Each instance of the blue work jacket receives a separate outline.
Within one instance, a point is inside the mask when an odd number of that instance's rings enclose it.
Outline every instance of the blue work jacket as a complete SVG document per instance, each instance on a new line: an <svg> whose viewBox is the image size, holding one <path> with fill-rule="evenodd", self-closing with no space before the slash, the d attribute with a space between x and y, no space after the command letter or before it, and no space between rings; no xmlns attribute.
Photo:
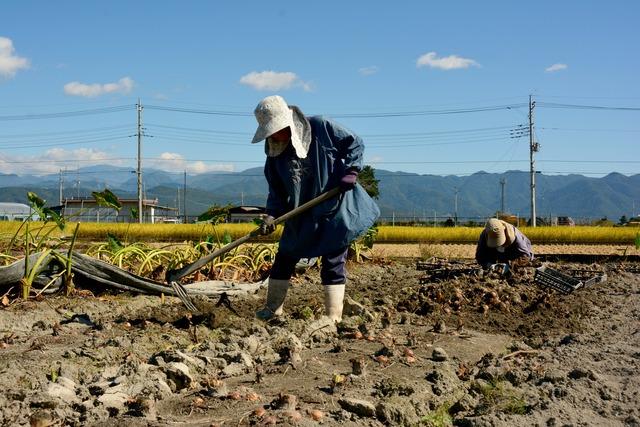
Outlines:
<svg viewBox="0 0 640 427"><path fill-rule="evenodd" d="M521 257L525 257L530 260L534 257L531 242L522 232L513 226L515 233L515 240L510 245L506 247L504 252L500 252L495 248L491 248L487 246L487 231L483 230L479 238L476 249L476 261L484 268L495 263L506 263Z"/></svg>
<svg viewBox="0 0 640 427"><path fill-rule="evenodd" d="M279 156L267 157L264 171L269 187L266 209L268 214L277 217L338 186L347 169L361 170L363 166L363 155L364 147L361 138L331 120L318 116L308 117L311 128L312 138L306 158L299 159L291 143ZM297 216L286 221L279 245L279 250L292 257L302 258L320 256L345 248L374 224L380 213L378 207L361 185L357 184L355 188L326 201Z"/></svg>

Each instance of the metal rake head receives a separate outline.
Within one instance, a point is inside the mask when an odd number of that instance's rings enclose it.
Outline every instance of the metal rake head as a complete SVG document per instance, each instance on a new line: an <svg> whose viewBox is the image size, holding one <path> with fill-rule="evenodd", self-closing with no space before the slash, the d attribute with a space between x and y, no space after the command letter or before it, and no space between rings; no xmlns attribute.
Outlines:
<svg viewBox="0 0 640 427"><path fill-rule="evenodd" d="M177 281L171 281L171 286L175 293L178 298L180 299L187 309L193 313L198 313L199 311L193 303L185 288Z"/></svg>

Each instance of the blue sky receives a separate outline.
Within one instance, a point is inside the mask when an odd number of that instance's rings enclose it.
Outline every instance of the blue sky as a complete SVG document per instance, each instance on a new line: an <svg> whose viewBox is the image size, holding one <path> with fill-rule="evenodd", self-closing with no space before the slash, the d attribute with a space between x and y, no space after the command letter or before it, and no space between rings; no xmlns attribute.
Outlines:
<svg viewBox="0 0 640 427"><path fill-rule="evenodd" d="M536 133L541 149L536 155L537 169L545 173L581 173L596 177L614 171L632 175L640 172L640 108L639 3L631 1L540 1L532 3L505 1L397 2L357 1L274 1L270 2L156 1L24 1L3 3L0 15L0 173L47 173L99 164L134 167L136 154L136 104L138 97L144 108L143 166L181 172L238 171L264 164L263 146L248 144L256 127L252 112L260 98L278 93L307 113L331 116L363 137L366 145L365 162L379 169L430 174L467 175L477 171L528 170L529 139L510 139L510 130L527 123L527 96L534 95ZM633 110L576 108L572 105L629 107Z"/></svg>

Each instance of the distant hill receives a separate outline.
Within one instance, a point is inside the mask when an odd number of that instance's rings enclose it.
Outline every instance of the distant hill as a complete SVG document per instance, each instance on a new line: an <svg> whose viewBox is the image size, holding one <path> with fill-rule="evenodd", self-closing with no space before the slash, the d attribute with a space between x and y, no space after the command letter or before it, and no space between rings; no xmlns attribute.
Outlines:
<svg viewBox="0 0 640 427"><path fill-rule="evenodd" d="M530 209L529 173L525 171L509 171L498 175L481 171L469 176L449 176L423 175L377 169L376 176L379 181L380 197L378 201L383 217L402 219L413 218L420 220L455 216L456 194L459 220L485 218L499 210L501 205L501 179L505 180L505 211L528 218ZM590 219L605 217L616 221L623 215L630 217L640 212L640 175L626 176L616 172L601 178L592 178L581 175L536 175L536 204L538 217L563 216ZM229 204L264 205L267 193L267 185L263 175L263 169L259 167L239 172L221 172L187 176L187 215L198 215L214 204L223 205ZM109 188L121 197L136 197L136 177L130 169L105 165L79 169L77 175L65 174L64 197L89 196L94 191ZM54 206L59 201L59 175L36 176L0 175L0 201L26 203L26 191L34 191ZM143 174L145 198L158 198L162 205L176 207L179 200L182 211L184 176L148 168Z"/></svg>
<svg viewBox="0 0 640 427"><path fill-rule="evenodd" d="M481 172L465 177L451 176L415 175L377 170L377 176L380 180L380 196L379 204L385 216L394 211L396 215L410 215L418 217L438 215L454 216L456 188L458 192L457 202L459 218L488 216L501 208L501 179L505 179L505 210L528 218L530 211L530 174L522 171L511 171L501 174L492 174ZM640 210L640 174L628 177L621 174L613 173L601 178L591 178L580 175L536 175L536 211L538 217L561 216L572 216L578 218L595 218L606 217L616 221L623 215L632 216L635 202L636 211Z"/></svg>

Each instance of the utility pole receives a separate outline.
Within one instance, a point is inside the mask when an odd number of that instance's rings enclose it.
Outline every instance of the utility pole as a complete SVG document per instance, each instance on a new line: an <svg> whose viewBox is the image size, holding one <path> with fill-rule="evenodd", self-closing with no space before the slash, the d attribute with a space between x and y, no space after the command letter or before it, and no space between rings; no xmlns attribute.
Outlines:
<svg viewBox="0 0 640 427"><path fill-rule="evenodd" d="M185 169L184 173L183 194L183 208L184 222L186 225L187 221L187 210L186 206L187 192L187 173Z"/></svg>
<svg viewBox="0 0 640 427"><path fill-rule="evenodd" d="M501 188L501 214L504 214L505 212L505 188L506 180L505 178L501 178L500 180Z"/></svg>
<svg viewBox="0 0 640 427"><path fill-rule="evenodd" d="M455 194L454 203L454 226L456 226L457 228L458 218L458 195L459 191L457 187L455 187L454 190Z"/></svg>
<svg viewBox="0 0 640 427"><path fill-rule="evenodd" d="M137 186L138 208L138 223L143 223L143 207L142 184L142 116L142 112L143 108L140 102L139 98L136 105L137 109Z"/></svg>
<svg viewBox="0 0 640 427"><path fill-rule="evenodd" d="M177 187L176 202L176 207L177 211L176 215L179 219L180 215L180 204L181 206L180 197L180 189L181 188Z"/></svg>
<svg viewBox="0 0 640 427"><path fill-rule="evenodd" d="M79 165L78 168L76 170L76 182L77 198L80 199L80 186L79 169Z"/></svg>
<svg viewBox="0 0 640 427"><path fill-rule="evenodd" d="M539 151L539 144L535 142L534 131L534 123L533 116L535 105L535 101L532 100L532 95L529 95L529 113L528 117L529 121L529 131L530 153L530 175L531 197L531 226L536 228L536 197L535 174L535 164L534 153Z"/></svg>
<svg viewBox="0 0 640 427"><path fill-rule="evenodd" d="M64 170L60 169L59 174L59 204L62 205L63 201L63 186L64 182L63 171Z"/></svg>

